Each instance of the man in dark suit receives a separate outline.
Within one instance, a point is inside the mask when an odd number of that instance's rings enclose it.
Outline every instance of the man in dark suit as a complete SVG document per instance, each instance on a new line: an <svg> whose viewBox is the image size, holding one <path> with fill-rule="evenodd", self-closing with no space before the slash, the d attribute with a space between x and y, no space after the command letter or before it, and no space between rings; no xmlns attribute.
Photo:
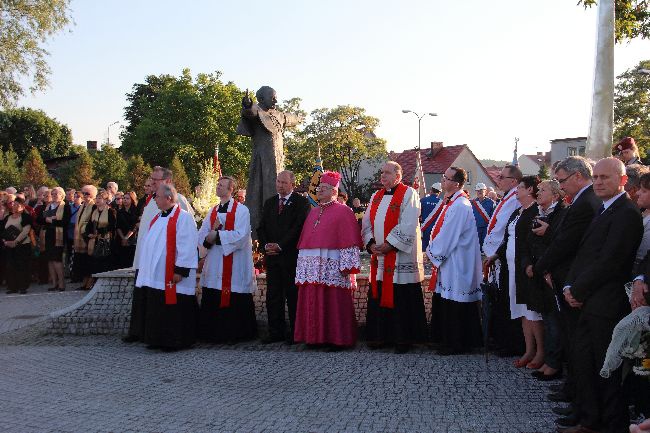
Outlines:
<svg viewBox="0 0 650 433"><path fill-rule="evenodd" d="M603 202L580 243L576 257L567 276L563 290L565 301L572 307L580 310L575 336L574 360L576 364L577 396L579 425L557 431L571 433L588 433L593 432L620 433L628 431L629 419L626 401L622 393L620 367L608 379L601 378L600 373L615 325L631 310L623 285L629 280L635 257L643 232L641 213L623 189L627 180L624 164L615 158L606 158L599 161L594 168L593 179L594 192Z"/></svg>
<svg viewBox="0 0 650 433"><path fill-rule="evenodd" d="M580 241L595 215L597 210L602 202L593 191L592 182L592 167L586 159L578 156L573 156L565 159L558 164L555 171L555 177L560 184L561 189L572 199L572 203L564 215L555 232L551 234L551 242L545 253L537 262L534 267L534 274L541 276L548 275L547 281L552 281L561 309L557 322L560 327L559 333L562 337L562 346L569 370L563 392L550 395L554 401L568 401L575 398L575 381L574 366L570 354L570 349L573 345L573 333L577 324L579 310L571 307L564 302L561 291L574 258L577 252ZM540 221L541 228L534 230L541 235L548 227L547 223ZM565 418L563 425L577 424L578 420L574 416L573 420ZM570 409L560 409L562 415L569 415Z"/></svg>
<svg viewBox="0 0 650 433"><path fill-rule="evenodd" d="M297 288L295 284L295 278L298 252L296 247L301 233L304 222L311 208L307 199L301 195L293 191L295 187L295 175L289 171L284 171L277 174L276 189L278 193L264 202L262 216L257 232L260 244L265 250L267 283L266 304L269 329L269 336L262 341L268 343L285 340L292 345L297 303ZM288 307L290 327L287 333L285 319L285 299Z"/></svg>

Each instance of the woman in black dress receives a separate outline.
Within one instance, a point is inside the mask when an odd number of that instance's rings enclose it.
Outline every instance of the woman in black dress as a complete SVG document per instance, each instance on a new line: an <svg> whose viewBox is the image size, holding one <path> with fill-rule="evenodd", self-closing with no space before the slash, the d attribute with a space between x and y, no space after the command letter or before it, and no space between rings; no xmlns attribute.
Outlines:
<svg viewBox="0 0 650 433"><path fill-rule="evenodd" d="M38 216L38 220L41 226L40 239L40 249L48 263L49 275L53 285L48 291L65 291L65 286L63 256L65 241L65 231L69 223L70 217L70 207L65 204L65 191L60 187L56 187L51 190L51 201Z"/></svg>
<svg viewBox="0 0 650 433"><path fill-rule="evenodd" d="M95 207L91 215L90 220L86 227L86 237L88 240L88 251L91 273L94 274L108 271L114 269L113 260L111 251L116 223L116 212L108 203L109 195L107 191L101 190L97 195L95 202Z"/></svg>
<svg viewBox="0 0 650 433"><path fill-rule="evenodd" d="M138 210L137 206L138 202L135 192L131 191L124 194L121 205L117 213L116 234L116 266L119 268L128 268L132 266L134 257L137 238L137 230L136 226L138 221Z"/></svg>
<svg viewBox="0 0 650 433"><path fill-rule="evenodd" d="M30 267L31 255L31 241L29 235L32 224L32 219L30 214L25 211L25 200L18 196L12 203L12 213L10 214L0 222L0 230L5 251L7 275L6 273L7 285L7 293L26 293L31 279Z"/></svg>

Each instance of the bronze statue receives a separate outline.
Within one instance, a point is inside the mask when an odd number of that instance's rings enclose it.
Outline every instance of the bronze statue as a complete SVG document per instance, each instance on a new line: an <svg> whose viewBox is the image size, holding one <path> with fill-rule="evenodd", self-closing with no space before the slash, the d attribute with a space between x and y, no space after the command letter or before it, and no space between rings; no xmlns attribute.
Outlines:
<svg viewBox="0 0 650 433"><path fill-rule="evenodd" d="M263 86L256 92L257 104L253 103L249 96L248 89L242 100L241 118L236 131L240 135L252 137L252 156L250 164L246 206L249 208L252 233L255 239L264 201L276 194L275 181L278 173L284 170L283 133L285 128L299 124L304 119L291 113L284 113L275 109L277 102L276 90L268 86Z"/></svg>

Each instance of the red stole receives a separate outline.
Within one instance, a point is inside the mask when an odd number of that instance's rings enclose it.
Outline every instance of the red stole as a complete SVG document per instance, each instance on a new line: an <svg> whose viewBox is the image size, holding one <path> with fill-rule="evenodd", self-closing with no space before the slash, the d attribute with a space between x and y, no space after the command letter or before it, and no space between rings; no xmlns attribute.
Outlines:
<svg viewBox="0 0 650 433"><path fill-rule="evenodd" d="M173 305L177 303L176 292L176 284L173 280L176 254L176 236L177 228L176 226L180 212L180 206L177 205L177 207L173 214L169 219L166 230L166 250L165 273L165 305ZM150 230L161 214L159 212L153 219L150 224Z"/></svg>
<svg viewBox="0 0 650 433"><path fill-rule="evenodd" d="M443 210L434 227L431 234L430 243L438 235L444 222L444 219L447 211L458 198L466 195L462 190L459 195L454 199L449 201L449 203L445 205ZM435 293L435 289L437 281L437 269L434 265L432 268L432 272L427 290Z"/></svg>
<svg viewBox="0 0 650 433"><path fill-rule="evenodd" d="M489 234L492 230L496 224L497 218L497 216L501 209L504 203L506 202L513 197L516 193L516 189L513 189L513 191L503 198L495 210L492 216L488 227L487 234Z"/></svg>
<svg viewBox="0 0 650 433"><path fill-rule="evenodd" d="M394 308L394 283L393 279L395 270L397 252L393 250L384 256L384 273L380 306L386 308ZM399 183L396 187L386 213L384 223L384 240L399 221L400 209L403 199L408 188L405 184ZM377 299L378 295L377 280L378 259L376 254L371 255L371 271L370 275L371 293L373 299ZM381 189L376 193L371 206L370 213L371 229L374 235L374 223L378 208L384 196L385 189Z"/></svg>
<svg viewBox="0 0 650 433"><path fill-rule="evenodd" d="M148 205L153 196L153 194L149 194L146 196L145 203L145 208Z"/></svg>
<svg viewBox="0 0 650 433"><path fill-rule="evenodd" d="M233 258L234 252L227 256L223 254L222 259L222 276L220 308L226 308L230 307L230 300L232 280ZM231 211L226 213L226 220L224 230L229 231L234 230L235 220L235 213L238 205L238 201L234 199ZM218 208L216 205L212 211L210 217L210 224L213 229L220 229L214 227L217 220L217 212Z"/></svg>
<svg viewBox="0 0 650 433"><path fill-rule="evenodd" d="M487 213L480 203L478 199L475 199L470 201L470 202L475 209L485 222L488 223L490 218L488 217Z"/></svg>

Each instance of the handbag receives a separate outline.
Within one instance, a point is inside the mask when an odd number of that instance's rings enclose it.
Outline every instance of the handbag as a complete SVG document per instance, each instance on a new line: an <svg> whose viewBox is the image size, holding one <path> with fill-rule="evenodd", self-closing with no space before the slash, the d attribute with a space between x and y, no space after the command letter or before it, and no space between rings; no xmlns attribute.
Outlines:
<svg viewBox="0 0 650 433"><path fill-rule="evenodd" d="M110 240L103 238L97 238L93 251L93 257L98 258L102 258L107 257L111 255L111 249Z"/></svg>
<svg viewBox="0 0 650 433"><path fill-rule="evenodd" d="M14 241L18 236L21 232L21 230L17 227L13 225L10 225L3 230L1 236L2 240L9 241Z"/></svg>

